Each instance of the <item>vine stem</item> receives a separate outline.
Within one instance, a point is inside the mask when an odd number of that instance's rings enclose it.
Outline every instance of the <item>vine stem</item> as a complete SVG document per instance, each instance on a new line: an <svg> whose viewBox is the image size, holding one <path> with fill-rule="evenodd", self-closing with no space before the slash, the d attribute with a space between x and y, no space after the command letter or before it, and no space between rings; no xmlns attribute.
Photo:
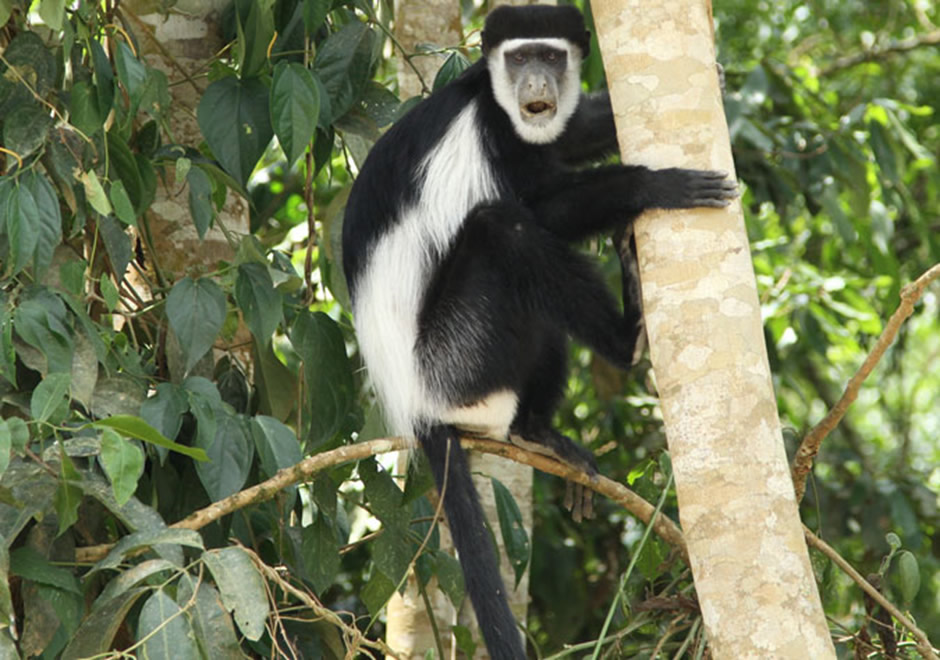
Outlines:
<svg viewBox="0 0 940 660"><path fill-rule="evenodd" d="M921 297L926 287L940 276L940 264L936 264L911 283L903 287L900 292L901 302L886 324L885 328L859 369L849 381L842 396L825 417L804 436L791 464L791 477L793 481L797 502L801 501L805 493L806 480L823 440L841 421L857 397L862 385L894 340L902 324L913 312L914 306Z"/></svg>

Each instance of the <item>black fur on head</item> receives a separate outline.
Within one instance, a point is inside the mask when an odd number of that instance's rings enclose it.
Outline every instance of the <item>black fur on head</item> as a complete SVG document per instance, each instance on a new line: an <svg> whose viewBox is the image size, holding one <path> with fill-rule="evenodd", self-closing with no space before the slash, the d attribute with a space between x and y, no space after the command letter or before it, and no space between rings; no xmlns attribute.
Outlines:
<svg viewBox="0 0 940 660"><path fill-rule="evenodd" d="M557 6L543 5L515 6L503 5L491 11L487 17L482 35L482 48L484 57L495 47L505 40L519 38L533 39L542 38L563 38L580 47L583 57L589 54L590 32L586 30L581 12L573 6Z"/></svg>

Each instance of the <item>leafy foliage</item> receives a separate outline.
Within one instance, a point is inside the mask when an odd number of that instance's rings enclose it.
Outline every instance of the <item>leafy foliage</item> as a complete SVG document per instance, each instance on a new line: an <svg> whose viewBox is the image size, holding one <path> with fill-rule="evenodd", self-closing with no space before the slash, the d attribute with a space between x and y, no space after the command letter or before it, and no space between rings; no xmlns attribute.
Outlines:
<svg viewBox="0 0 940 660"><path fill-rule="evenodd" d="M384 431L364 385L349 321L339 236L351 175L383 128L405 109L393 93L387 6L352 0L236 0L208 40L212 54L188 73L173 50L152 48L152 30L130 3L41 1L0 0L0 570L0 647L4 656L85 657L118 649L153 656L224 658L292 652L304 657L343 657L343 636L355 628L373 641L383 633L380 614L411 565L422 589L432 577L455 604L464 596L459 564L440 547L426 470L411 471L404 493L384 463L372 459L325 470L312 481L273 492L196 531L169 526L310 456ZM936 9L894 0L875 8L864 2L770 3L733 0L715 5L719 45L727 79L726 108L741 179L782 418L796 439L831 405L897 303L901 286L940 259L936 51L916 41L935 30ZM820 458L803 517L912 612L925 630L940 630L936 551L940 385L937 294L932 292ZM617 652L632 656L661 638L673 619L695 615L683 590L689 579L666 545L612 504L600 502L596 524L575 527L561 510L557 480L536 480L536 534L525 535L512 495L494 480L501 536L518 577L529 569L533 599L528 630L544 651L597 634L619 589L627 608L614 612ZM627 378L574 348L570 395L559 422L599 454L603 473L626 481L651 502L660 498L665 472L654 459L665 448L654 395L641 376ZM878 617L849 582L822 560L816 565L828 614L862 651L886 647L865 617ZM443 44L448 55L433 88L460 74L471 53ZM595 51L583 68L591 87L603 85L603 67ZM612 282L618 279L616 259L604 248L600 254ZM478 640L457 626L458 645L471 652ZM297 605L312 622L273 615ZM675 499L667 492L663 514L676 517ZM673 598L670 610L647 594Z"/></svg>

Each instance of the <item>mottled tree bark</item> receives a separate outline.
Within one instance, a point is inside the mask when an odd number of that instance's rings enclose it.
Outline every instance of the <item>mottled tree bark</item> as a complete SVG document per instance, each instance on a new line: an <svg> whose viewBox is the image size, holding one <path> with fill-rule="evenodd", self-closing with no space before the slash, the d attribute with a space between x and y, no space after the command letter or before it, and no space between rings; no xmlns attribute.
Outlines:
<svg viewBox="0 0 940 660"><path fill-rule="evenodd" d="M759 303L740 204L725 209L648 213L635 224L647 330L677 486L680 515L711 650L715 658L831 658L834 653L805 544L784 451L762 329ZM592 4L625 162L661 167L680 166L734 171L716 68L711 9L709 0L658 2L647 0L595 0Z"/></svg>

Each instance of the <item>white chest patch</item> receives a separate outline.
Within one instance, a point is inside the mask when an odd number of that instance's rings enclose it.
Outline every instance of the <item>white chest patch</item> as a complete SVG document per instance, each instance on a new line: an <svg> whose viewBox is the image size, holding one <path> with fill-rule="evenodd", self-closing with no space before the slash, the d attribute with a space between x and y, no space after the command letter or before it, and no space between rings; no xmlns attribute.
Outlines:
<svg viewBox="0 0 940 660"><path fill-rule="evenodd" d="M442 139L428 154L420 166L415 179L423 183L415 204L400 210L399 220L390 231L377 241L359 285L354 308L359 345L392 432L403 435L413 435L415 420L443 420L446 405L430 390L420 371L415 352L418 327L417 320L432 268L447 251L470 210L478 204L498 197L498 187L485 155L476 123L477 105L472 102L456 117Z"/></svg>

